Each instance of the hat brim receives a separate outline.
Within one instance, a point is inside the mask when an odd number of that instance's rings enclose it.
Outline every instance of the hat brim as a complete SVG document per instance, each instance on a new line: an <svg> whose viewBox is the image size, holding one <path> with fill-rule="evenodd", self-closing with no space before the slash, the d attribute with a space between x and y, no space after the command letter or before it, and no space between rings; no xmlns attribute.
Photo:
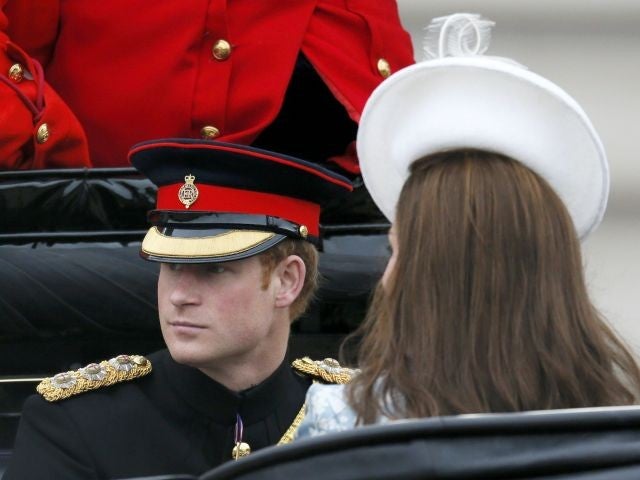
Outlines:
<svg viewBox="0 0 640 480"><path fill-rule="evenodd" d="M357 146L364 181L374 201L387 218L394 220L397 200L412 161L434 153L463 148L475 148L503 154L520 161L547 180L567 206L579 236L583 238L599 224L605 211L609 187L608 165L602 143L587 116L575 100L555 84L519 65L492 57L460 57L426 61L406 68L389 77L375 90L365 106L358 131Z"/></svg>
<svg viewBox="0 0 640 480"><path fill-rule="evenodd" d="M263 252L284 240L287 236L273 232L250 230L211 229L207 230L168 229L164 232L154 226L147 233L142 243L140 253L143 258L152 261L170 263L214 263L238 260L250 257Z"/></svg>

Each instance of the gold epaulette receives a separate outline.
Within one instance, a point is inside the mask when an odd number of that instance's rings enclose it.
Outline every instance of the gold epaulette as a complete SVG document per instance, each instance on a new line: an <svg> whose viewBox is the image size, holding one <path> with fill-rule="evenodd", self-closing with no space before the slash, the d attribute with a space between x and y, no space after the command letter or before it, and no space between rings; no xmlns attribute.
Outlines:
<svg viewBox="0 0 640 480"><path fill-rule="evenodd" d="M92 363L78 370L59 373L52 377L46 378L40 382L36 389L47 401L52 402L68 398L75 395L107 386L145 376L152 371L151 362L143 356L137 355L120 355L114 358L97 363Z"/></svg>
<svg viewBox="0 0 640 480"><path fill-rule="evenodd" d="M352 378L360 370L342 367L337 360L330 358L318 361L314 361L308 357L303 358L292 361L292 366L296 371L309 376L315 381L320 381L324 383L339 384L345 384L350 382ZM306 409L306 404L303 405L292 423L279 441L278 445L290 443L293 439L298 429L304 418Z"/></svg>
<svg viewBox="0 0 640 480"><path fill-rule="evenodd" d="M341 384L345 384L350 382L352 378L357 372L357 370L340 366L337 360L330 358L326 358L323 360L317 361L311 360L308 356L303 358L294 360L292 363L293 368L299 372L303 373L310 376L315 380L321 381L325 383Z"/></svg>

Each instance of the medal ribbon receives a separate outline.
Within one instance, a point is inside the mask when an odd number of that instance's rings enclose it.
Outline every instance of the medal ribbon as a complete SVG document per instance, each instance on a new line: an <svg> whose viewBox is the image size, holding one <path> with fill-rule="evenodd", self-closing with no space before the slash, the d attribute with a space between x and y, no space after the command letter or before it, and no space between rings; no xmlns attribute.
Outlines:
<svg viewBox="0 0 640 480"><path fill-rule="evenodd" d="M236 447L235 456L235 460L239 459L240 446L242 442L243 434L243 423L241 417L237 412L236 417L235 432L234 439Z"/></svg>

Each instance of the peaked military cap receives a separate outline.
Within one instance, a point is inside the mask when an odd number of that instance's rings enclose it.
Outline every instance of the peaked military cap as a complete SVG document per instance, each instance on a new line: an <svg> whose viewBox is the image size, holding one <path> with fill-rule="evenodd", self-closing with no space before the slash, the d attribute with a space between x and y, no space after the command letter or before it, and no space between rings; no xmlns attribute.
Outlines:
<svg viewBox="0 0 640 480"><path fill-rule="evenodd" d="M319 221L321 204L352 191L352 184L348 179L315 164L296 158L242 145L190 139L160 139L137 144L130 150L129 161L158 187L156 209L148 213L151 226L142 243L141 256L152 261L180 263L221 262L246 258L265 251L288 237L302 239L318 244L320 237Z"/></svg>

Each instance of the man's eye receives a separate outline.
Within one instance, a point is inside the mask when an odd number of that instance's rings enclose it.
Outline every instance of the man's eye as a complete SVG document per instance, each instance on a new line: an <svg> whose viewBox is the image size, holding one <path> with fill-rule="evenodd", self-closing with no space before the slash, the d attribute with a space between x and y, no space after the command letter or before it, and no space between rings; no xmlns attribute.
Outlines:
<svg viewBox="0 0 640 480"><path fill-rule="evenodd" d="M212 264L207 267L207 272L209 273L218 274L222 273L226 271L225 267L221 265Z"/></svg>
<svg viewBox="0 0 640 480"><path fill-rule="evenodd" d="M181 271L183 267L183 265L182 264L174 263L169 263L167 264L170 271Z"/></svg>

